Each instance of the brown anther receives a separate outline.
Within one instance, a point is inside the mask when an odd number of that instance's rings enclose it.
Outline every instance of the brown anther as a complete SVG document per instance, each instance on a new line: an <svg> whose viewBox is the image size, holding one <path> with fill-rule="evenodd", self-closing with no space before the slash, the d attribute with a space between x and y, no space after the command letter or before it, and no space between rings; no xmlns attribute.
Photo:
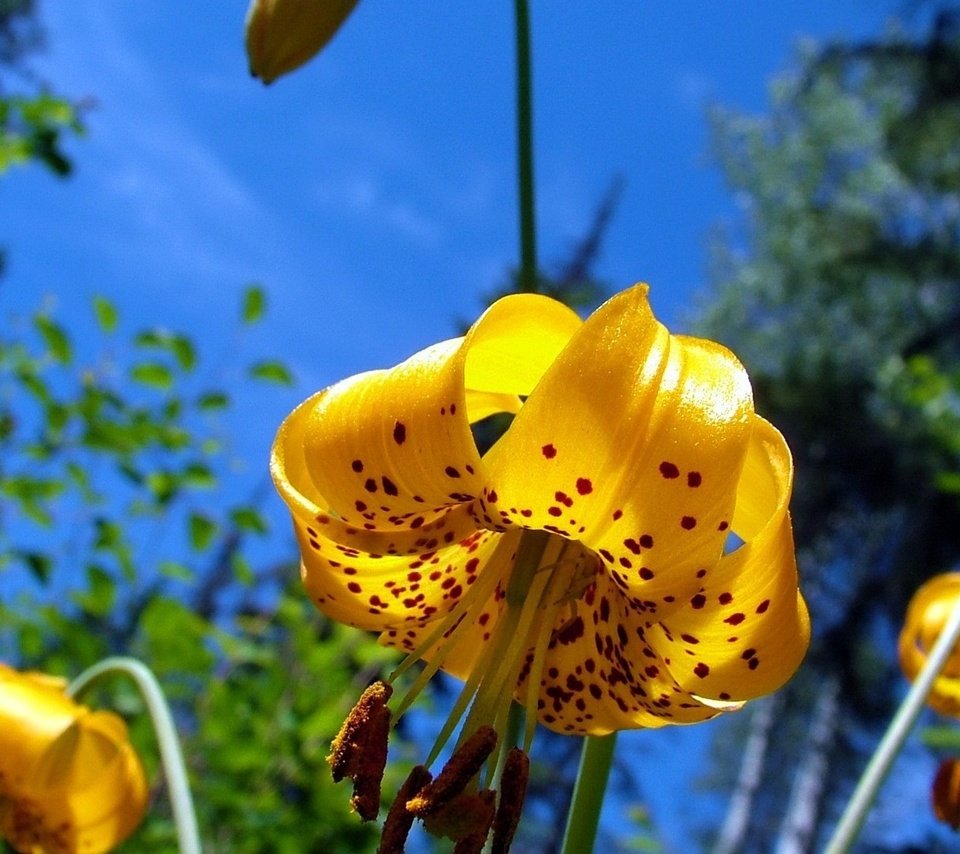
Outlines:
<svg viewBox="0 0 960 854"><path fill-rule="evenodd" d="M379 812L380 788L387 757L387 745L390 721L390 710L386 705L392 693L392 687L385 682L377 681L367 688L344 722L339 732L332 742L332 752L326 759L331 766L334 782L348 777L353 781L354 787L351 803L363 820L374 820Z"/></svg>
<svg viewBox="0 0 960 854"><path fill-rule="evenodd" d="M407 810L420 817L436 812L462 792L471 779L476 775L496 746L497 740L497 733L491 726L485 725L478 728L451 757L438 776L405 804Z"/></svg>
<svg viewBox="0 0 960 854"><path fill-rule="evenodd" d="M529 776L529 760L525 752L518 747L513 747L507 755L501 776L499 802L493 824L493 835L491 854L507 854L519 823Z"/></svg>
<svg viewBox="0 0 960 854"><path fill-rule="evenodd" d="M456 796L441 807L423 818L424 827L431 835L448 838L457 843L456 851L481 851L494 818L495 793L489 789L477 793L463 792ZM474 847L479 839L479 847Z"/></svg>
<svg viewBox="0 0 960 854"><path fill-rule="evenodd" d="M391 806L384 823L377 854L402 854L407 837L411 829L415 816L406 809L406 802L431 781L432 775L424 766L418 765L413 768L398 792Z"/></svg>

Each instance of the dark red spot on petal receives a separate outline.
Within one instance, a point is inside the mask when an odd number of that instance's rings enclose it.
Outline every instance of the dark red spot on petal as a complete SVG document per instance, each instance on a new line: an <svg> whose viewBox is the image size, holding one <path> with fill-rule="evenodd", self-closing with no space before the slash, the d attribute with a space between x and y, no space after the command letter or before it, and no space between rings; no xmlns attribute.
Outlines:
<svg viewBox="0 0 960 854"><path fill-rule="evenodd" d="M648 549L652 548L654 544L654 540L650 534L642 534L639 539L639 543L642 548Z"/></svg>
<svg viewBox="0 0 960 854"><path fill-rule="evenodd" d="M646 567L641 567L639 570L639 576L644 580L650 580L654 577L654 573L650 569Z"/></svg>
<svg viewBox="0 0 960 854"><path fill-rule="evenodd" d="M445 469L445 473L452 478L459 478L460 474L458 470L452 466L447 466Z"/></svg>
<svg viewBox="0 0 960 854"><path fill-rule="evenodd" d="M695 518L690 516L683 516L680 523L682 528L686 530L692 530L696 526L697 522Z"/></svg>
<svg viewBox="0 0 960 854"><path fill-rule="evenodd" d="M372 478L368 478L365 482L364 486L367 492L373 493L377 491L377 484Z"/></svg>
<svg viewBox="0 0 960 854"><path fill-rule="evenodd" d="M695 471L690 471L687 476L687 482L689 487L694 488L699 487L702 482L702 477L700 473Z"/></svg>
<svg viewBox="0 0 960 854"><path fill-rule="evenodd" d="M739 612L725 618L724 622L733 625L738 625L743 622L746 618L744 614Z"/></svg>
<svg viewBox="0 0 960 854"><path fill-rule="evenodd" d="M667 479L673 479L678 477L680 472L678 468L674 463L667 461L660 462L659 470L662 476Z"/></svg>
<svg viewBox="0 0 960 854"><path fill-rule="evenodd" d="M718 598L719 603L722 605L726 605L730 603L733 599L732 593L727 592L723 592Z"/></svg>
<svg viewBox="0 0 960 854"><path fill-rule="evenodd" d="M728 529L729 525L730 524L726 521L721 521L718 526L718 530L720 531L724 531Z"/></svg>
<svg viewBox="0 0 960 854"><path fill-rule="evenodd" d="M389 495L394 496L398 496L398 487L387 477L382 475L381 481L384 491Z"/></svg>
<svg viewBox="0 0 960 854"><path fill-rule="evenodd" d="M362 590L361 585L354 581L348 583L347 587L352 593L359 594Z"/></svg>
<svg viewBox="0 0 960 854"><path fill-rule="evenodd" d="M556 506L551 506L547 512L554 517L558 517L562 515L562 509Z"/></svg>
<svg viewBox="0 0 960 854"><path fill-rule="evenodd" d="M394 425L393 435L394 441L398 444L403 444L406 437L406 429L404 424L398 421Z"/></svg>
<svg viewBox="0 0 960 854"><path fill-rule="evenodd" d="M354 472L359 473L363 471L363 464L360 459L356 459L352 461L351 466Z"/></svg>
<svg viewBox="0 0 960 854"><path fill-rule="evenodd" d="M691 606L695 609L700 609L704 607L706 603L706 597L702 594L696 594L690 601Z"/></svg>
<svg viewBox="0 0 960 854"><path fill-rule="evenodd" d="M557 455L557 451L553 444L545 444L541 449L543 456L548 459L552 459Z"/></svg>
<svg viewBox="0 0 960 854"><path fill-rule="evenodd" d="M762 601L757 607L756 610L756 614L761 614L767 611L769 607L770 603L769 599Z"/></svg>
<svg viewBox="0 0 960 854"><path fill-rule="evenodd" d="M694 673L700 678L704 678L709 675L710 669L708 665L702 662L699 662L694 669Z"/></svg>
<svg viewBox="0 0 960 854"><path fill-rule="evenodd" d="M580 495L586 495L591 493L593 489L592 483L589 479L581 477L577 479L576 486L577 490Z"/></svg>
<svg viewBox="0 0 960 854"><path fill-rule="evenodd" d="M613 520L616 521L622 517L623 513L622 509L618 509L613 512L612 517Z"/></svg>

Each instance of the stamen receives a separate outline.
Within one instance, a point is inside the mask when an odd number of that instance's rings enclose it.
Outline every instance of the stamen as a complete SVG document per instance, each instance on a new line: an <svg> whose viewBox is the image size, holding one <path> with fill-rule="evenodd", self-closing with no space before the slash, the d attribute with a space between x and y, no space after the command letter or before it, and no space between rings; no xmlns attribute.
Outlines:
<svg viewBox="0 0 960 854"><path fill-rule="evenodd" d="M454 852L481 852L494 819L495 811L495 793L488 789L475 793L462 793L436 812L423 818L425 829L433 835L449 838L457 842Z"/></svg>
<svg viewBox="0 0 960 854"><path fill-rule="evenodd" d="M545 593L544 598L549 604L543 609L539 626L535 629L537 633L532 662L528 671L525 710L526 708L523 745L525 750L529 751L537 724L540 687L547 652L558 612L564 603L564 597L556 595L560 591L566 591L575 578L577 566L575 561L565 561L566 572L558 572L552 580L553 582Z"/></svg>
<svg viewBox="0 0 960 854"><path fill-rule="evenodd" d="M477 580L444 618L437 621L437 625L397 667L389 677L390 683L416 663L424 659L427 652L442 639L441 645L431 654L428 662L396 708L396 719L400 718L412 704L422 689L440 668L445 657L460 639L465 628L471 625L472 620L464 619L477 602L486 602L493 590L511 564L510 557L504 558L502 552L508 549L512 553L514 546L514 538L502 537Z"/></svg>
<svg viewBox="0 0 960 854"><path fill-rule="evenodd" d="M390 722L390 711L386 704L392 693L392 687L385 682L377 681L368 687L347 717L331 745L332 751L327 760L331 767L333 779L336 783L348 776L354 785L351 803L363 820L374 820L379 812L380 788L387 757L387 745Z"/></svg>
<svg viewBox="0 0 960 854"><path fill-rule="evenodd" d="M406 808L407 801L432 781L432 775L424 766L418 765L413 768L399 790L385 820L377 854L403 854L405 844L415 818Z"/></svg>
<svg viewBox="0 0 960 854"><path fill-rule="evenodd" d="M476 774L496 746L498 735L492 727L485 726L478 729L456 750L439 775L406 803L407 810L416 815L421 817L437 811L463 791L466 786Z"/></svg>
<svg viewBox="0 0 960 854"><path fill-rule="evenodd" d="M524 751L515 747L508 754L501 777L500 786L499 802L493 824L493 837L490 854L507 854L519 823L529 777L529 759Z"/></svg>

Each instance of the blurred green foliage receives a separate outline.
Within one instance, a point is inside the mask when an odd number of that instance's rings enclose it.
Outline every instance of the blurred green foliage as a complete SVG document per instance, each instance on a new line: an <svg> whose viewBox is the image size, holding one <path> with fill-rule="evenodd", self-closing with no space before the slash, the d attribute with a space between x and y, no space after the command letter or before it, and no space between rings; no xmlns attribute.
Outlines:
<svg viewBox="0 0 960 854"><path fill-rule="evenodd" d="M376 829L361 824L349 811L349 787L334 787L325 760L330 741L361 690L396 658L371 637L325 621L300 592L297 568L285 561L264 567L256 547L274 532L263 507L265 463L244 479L234 473L227 427L232 405L251 383L285 386L293 377L278 361L230 367L235 380L220 383L204 371L204 354L193 338L158 326L127 333L115 305L104 296L95 298L90 317L67 325L45 306L25 318L9 318L0 339L0 658L18 666L71 676L109 654L134 654L153 668L174 708L181 729L207 852L358 852L375 848ZM120 680L90 697L92 703L124 712L154 780L154 806L144 826L122 848L127 851L172 851L176 844L147 715L132 688ZM259 323L266 311L266 294L252 285L242 293L238 327ZM256 370L255 364L274 364L277 370ZM390 772L404 773L402 760Z"/></svg>

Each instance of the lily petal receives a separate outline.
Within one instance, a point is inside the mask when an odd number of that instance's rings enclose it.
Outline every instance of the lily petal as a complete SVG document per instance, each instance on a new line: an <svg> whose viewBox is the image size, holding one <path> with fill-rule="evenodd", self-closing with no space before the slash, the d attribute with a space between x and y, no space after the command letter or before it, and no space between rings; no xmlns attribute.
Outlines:
<svg viewBox="0 0 960 854"><path fill-rule="evenodd" d="M576 615L562 618L554 629L546 656L540 692L540 722L550 728L566 734L600 735L623 729L699 722L714 717L719 713L716 708L706 705L678 684L667 664L646 640L641 623L642 617L608 575L600 574L577 606Z"/></svg>
<svg viewBox="0 0 960 854"><path fill-rule="evenodd" d="M733 528L747 541L704 573L701 587L679 610L647 633L652 645L671 662L670 669L684 689L711 699L741 701L767 694L782 686L794 674L809 644L810 625L807 607L799 592L791 526L787 508L792 483L792 463L787 445L777 430L756 415L748 453L739 484Z"/></svg>
<svg viewBox="0 0 960 854"><path fill-rule="evenodd" d="M655 604L662 615L700 587L699 572L720 558L734 507L735 489L749 438L753 408L749 381L741 365L728 350L711 342L673 336L652 316L644 285L615 296L590 317L549 368L504 436L485 457L493 487L486 501L512 522L580 540L602 557L609 572L625 589Z"/></svg>

